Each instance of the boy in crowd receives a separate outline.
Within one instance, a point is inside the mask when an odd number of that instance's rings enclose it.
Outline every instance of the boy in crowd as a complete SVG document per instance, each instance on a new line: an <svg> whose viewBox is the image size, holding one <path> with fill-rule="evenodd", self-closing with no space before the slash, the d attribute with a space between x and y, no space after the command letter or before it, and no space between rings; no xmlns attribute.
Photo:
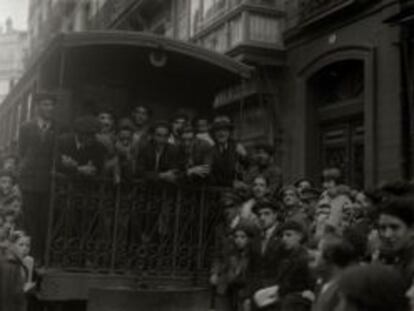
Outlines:
<svg viewBox="0 0 414 311"><path fill-rule="evenodd" d="M117 175L118 181L123 180L132 180L135 170L135 156L133 148L133 138L134 130L132 122L128 119L122 119L119 124L119 128L117 138L115 145L116 154L117 158Z"/></svg>
<svg viewBox="0 0 414 311"><path fill-rule="evenodd" d="M178 146L180 143L180 137L184 128L188 125L189 119L185 114L177 114L171 121L171 132L168 141L170 144Z"/></svg>
<svg viewBox="0 0 414 311"><path fill-rule="evenodd" d="M21 209L22 199L21 194L17 186L14 174L10 171L5 171L0 171L0 211L6 212L7 211L12 211L18 215L22 213Z"/></svg>
<svg viewBox="0 0 414 311"><path fill-rule="evenodd" d="M147 106L142 104L138 104L133 110L131 114L133 122L134 129L133 138L133 149L136 157L140 150L147 142L149 137L150 122L152 115L152 110Z"/></svg>
<svg viewBox="0 0 414 311"><path fill-rule="evenodd" d="M4 156L2 162L2 170L4 170L12 172L13 174L17 174L18 170L18 156L14 154L8 154Z"/></svg>
<svg viewBox="0 0 414 311"><path fill-rule="evenodd" d="M197 117L194 121L194 126L196 133L196 137L199 139L206 141L210 146L214 146L214 141L210 134L210 127L208 118L204 117Z"/></svg>
<svg viewBox="0 0 414 311"><path fill-rule="evenodd" d="M412 281L410 279L414 274L414 242L413 238L414 222L414 200L411 198L395 198L384 204L384 205L379 212L378 223L378 231L381 244L380 247L380 254L379 259L384 263L393 265L401 272L403 276L407 278L407 284Z"/></svg>

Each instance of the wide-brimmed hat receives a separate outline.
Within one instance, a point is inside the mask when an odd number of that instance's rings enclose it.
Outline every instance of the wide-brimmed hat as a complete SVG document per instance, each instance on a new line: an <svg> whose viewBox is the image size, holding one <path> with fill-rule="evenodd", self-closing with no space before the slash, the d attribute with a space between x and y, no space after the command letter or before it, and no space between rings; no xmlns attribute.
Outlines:
<svg viewBox="0 0 414 311"><path fill-rule="evenodd" d="M213 122L212 126L211 127L211 131L213 132L224 129L227 130L232 131L234 128L234 126L232 122L224 120L219 120L221 121L217 121Z"/></svg>
<svg viewBox="0 0 414 311"><path fill-rule="evenodd" d="M95 134L99 132L100 128L100 124L96 117L92 116L84 116L77 118L74 122L74 129L76 133L83 134Z"/></svg>

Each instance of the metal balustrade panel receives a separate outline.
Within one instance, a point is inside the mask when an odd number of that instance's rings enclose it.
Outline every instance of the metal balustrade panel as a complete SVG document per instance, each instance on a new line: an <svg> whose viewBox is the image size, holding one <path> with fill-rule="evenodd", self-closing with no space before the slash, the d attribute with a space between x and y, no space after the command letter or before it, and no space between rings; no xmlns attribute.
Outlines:
<svg viewBox="0 0 414 311"><path fill-rule="evenodd" d="M58 268L66 270L99 272L132 273L142 276L176 276L201 274L210 267L213 252L215 228L220 217L217 202L222 189L202 188L182 188L174 186L140 181L116 185L110 182L94 181L68 180L64 178L56 178L52 203L53 210L50 230L49 263L48 268Z"/></svg>

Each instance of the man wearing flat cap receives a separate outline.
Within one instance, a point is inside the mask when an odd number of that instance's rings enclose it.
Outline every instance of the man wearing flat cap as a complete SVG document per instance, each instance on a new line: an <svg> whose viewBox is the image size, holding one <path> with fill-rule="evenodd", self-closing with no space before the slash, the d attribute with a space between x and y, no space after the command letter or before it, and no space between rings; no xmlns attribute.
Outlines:
<svg viewBox="0 0 414 311"><path fill-rule="evenodd" d="M39 263L42 263L45 249L46 233L45 218L48 214L51 173L53 163L54 143L58 130L53 119L57 98L55 94L46 92L35 93L32 100L36 113L36 117L22 125L19 131L18 150L20 159L19 174L20 179L19 183L23 193L23 202L24 224L25 229L32 238L32 249L33 255Z"/></svg>
<svg viewBox="0 0 414 311"><path fill-rule="evenodd" d="M90 177L98 177L102 171L106 154L106 148L96 140L96 134L99 130L100 126L99 121L93 116L82 116L75 120L74 125L74 132L62 135L59 139L58 144L58 158L57 160L59 172L69 176Z"/></svg>

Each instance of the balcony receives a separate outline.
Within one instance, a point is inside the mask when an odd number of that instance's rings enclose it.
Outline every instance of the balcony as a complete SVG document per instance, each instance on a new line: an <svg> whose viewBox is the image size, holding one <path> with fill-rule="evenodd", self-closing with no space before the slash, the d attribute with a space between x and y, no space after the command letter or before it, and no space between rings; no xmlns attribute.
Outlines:
<svg viewBox="0 0 414 311"><path fill-rule="evenodd" d="M216 6L205 10L203 14L199 11L195 11L192 17L192 33L191 40L195 43L217 52L224 53L242 60L247 60L252 54L265 54L272 50L280 51L283 50L283 44L282 35L284 27L284 18L283 1L267 0L233 0L229 1L222 1L226 4L219 7L220 1L216 2Z"/></svg>
<svg viewBox="0 0 414 311"><path fill-rule="evenodd" d="M112 24L113 24L119 19L122 14L128 10L134 5L143 1L129 0L107 0L94 16L89 20L89 29L101 29L110 28Z"/></svg>
<svg viewBox="0 0 414 311"><path fill-rule="evenodd" d="M368 2L374 2L370 0L290 0L288 4L288 28L292 28L299 25L303 27L313 23L319 21L340 11L347 9L355 9Z"/></svg>

